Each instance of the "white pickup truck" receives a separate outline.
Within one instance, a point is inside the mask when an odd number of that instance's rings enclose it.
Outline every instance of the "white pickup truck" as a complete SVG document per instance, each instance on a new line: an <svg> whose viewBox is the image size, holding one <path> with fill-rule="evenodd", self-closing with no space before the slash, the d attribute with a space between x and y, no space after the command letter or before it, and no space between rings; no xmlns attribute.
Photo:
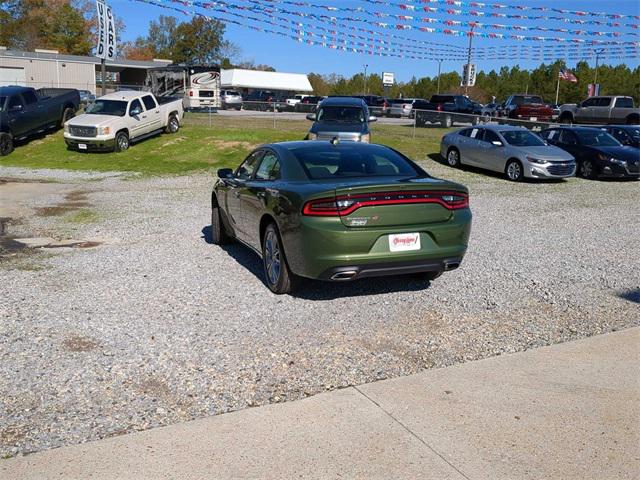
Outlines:
<svg viewBox="0 0 640 480"><path fill-rule="evenodd" d="M177 133L184 115L182 99L158 99L152 94L147 92L127 91L122 91L109 94L96 99L94 103L88 107L86 113L71 119L64 124L64 137L68 148L81 151L113 151L117 152L127 150L132 142L138 141L163 131L167 133Z"/></svg>

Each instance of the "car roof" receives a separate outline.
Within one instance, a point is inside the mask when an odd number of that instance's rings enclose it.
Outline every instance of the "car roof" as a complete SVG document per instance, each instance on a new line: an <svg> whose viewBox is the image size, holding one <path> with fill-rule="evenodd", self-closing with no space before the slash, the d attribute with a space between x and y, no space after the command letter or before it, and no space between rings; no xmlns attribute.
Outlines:
<svg viewBox="0 0 640 480"><path fill-rule="evenodd" d="M529 131L523 126L504 125L494 124L489 124L480 126L472 127L466 127L469 128L483 128L494 131L510 131L519 130L517 131L524 130L522 129Z"/></svg>
<svg viewBox="0 0 640 480"><path fill-rule="evenodd" d="M587 131L598 130L602 128L603 127L597 126L577 126L561 125L559 126L553 126L546 129L544 130L557 129L561 129L575 131Z"/></svg>
<svg viewBox="0 0 640 480"><path fill-rule="evenodd" d="M150 94L150 92L132 91L120 91L116 92L110 93L100 97L101 100L118 100L129 101L135 98L137 98L145 94Z"/></svg>
<svg viewBox="0 0 640 480"><path fill-rule="evenodd" d="M360 106L366 105L362 98L348 97L328 97L321 102L321 106L357 106L362 107Z"/></svg>
<svg viewBox="0 0 640 480"><path fill-rule="evenodd" d="M27 90L31 90L31 88L21 86L17 86L11 85L13 86L8 86L0 87L0 92L3 96L8 95L20 93Z"/></svg>

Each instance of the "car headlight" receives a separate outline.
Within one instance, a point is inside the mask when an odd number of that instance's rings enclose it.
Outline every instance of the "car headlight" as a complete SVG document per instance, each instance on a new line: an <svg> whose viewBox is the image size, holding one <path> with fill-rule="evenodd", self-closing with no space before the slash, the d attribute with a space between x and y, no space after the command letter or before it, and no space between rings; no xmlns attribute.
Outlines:
<svg viewBox="0 0 640 480"><path fill-rule="evenodd" d="M309 132L307 136L307 139L310 140L317 140L318 137L316 133Z"/></svg>
<svg viewBox="0 0 640 480"><path fill-rule="evenodd" d="M624 165L627 163L623 160L620 160L613 157L610 157L604 154L598 154L598 159L602 161L604 161L615 164Z"/></svg>
<svg viewBox="0 0 640 480"><path fill-rule="evenodd" d="M370 141L370 134L364 134L360 136L360 141L364 143L369 143Z"/></svg>
<svg viewBox="0 0 640 480"><path fill-rule="evenodd" d="M98 135L108 135L110 132L110 127L106 126L108 127L98 127Z"/></svg>
<svg viewBox="0 0 640 480"><path fill-rule="evenodd" d="M533 163L540 164L544 164L548 163L547 161L543 159L539 159L531 156L526 156L526 159L531 162Z"/></svg>
<svg viewBox="0 0 640 480"><path fill-rule="evenodd" d="M69 125L70 124L66 123L63 125L63 129L65 133L69 133L70 129L69 131Z"/></svg>

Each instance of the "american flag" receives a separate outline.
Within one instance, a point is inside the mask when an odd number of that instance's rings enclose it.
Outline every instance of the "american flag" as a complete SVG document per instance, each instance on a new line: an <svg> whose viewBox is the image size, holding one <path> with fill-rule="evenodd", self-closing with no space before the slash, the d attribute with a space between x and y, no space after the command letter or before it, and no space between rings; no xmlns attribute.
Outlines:
<svg viewBox="0 0 640 480"><path fill-rule="evenodd" d="M573 83L577 83L578 81L577 77L569 70L561 69L559 72L559 78L562 80L568 81Z"/></svg>

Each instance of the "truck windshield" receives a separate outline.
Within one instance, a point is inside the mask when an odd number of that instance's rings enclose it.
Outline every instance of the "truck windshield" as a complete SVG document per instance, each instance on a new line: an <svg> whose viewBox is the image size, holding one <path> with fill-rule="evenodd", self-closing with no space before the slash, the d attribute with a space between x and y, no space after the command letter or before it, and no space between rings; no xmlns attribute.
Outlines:
<svg viewBox="0 0 640 480"><path fill-rule="evenodd" d="M115 116L125 116L127 105L127 101L107 100L102 100L98 99L91 105L87 109L85 113L90 114L110 115Z"/></svg>
<svg viewBox="0 0 640 480"><path fill-rule="evenodd" d="M0 96L0 111L2 111L4 110L4 106L6 102L6 96Z"/></svg>
<svg viewBox="0 0 640 480"><path fill-rule="evenodd" d="M365 121L364 116L364 110L359 107L326 106L318 111L317 120L318 122L333 123L362 123Z"/></svg>
<svg viewBox="0 0 640 480"><path fill-rule="evenodd" d="M596 130L594 129L593 131L589 130L585 130L577 131L576 132L582 145L591 146L621 146L622 144L616 140L613 136L605 132Z"/></svg>
<svg viewBox="0 0 640 480"><path fill-rule="evenodd" d="M525 130L521 131L517 130L511 131L501 131L500 133L504 138L508 144L515 146L521 147L530 146L544 146L545 144L541 138L534 134L530 132Z"/></svg>

